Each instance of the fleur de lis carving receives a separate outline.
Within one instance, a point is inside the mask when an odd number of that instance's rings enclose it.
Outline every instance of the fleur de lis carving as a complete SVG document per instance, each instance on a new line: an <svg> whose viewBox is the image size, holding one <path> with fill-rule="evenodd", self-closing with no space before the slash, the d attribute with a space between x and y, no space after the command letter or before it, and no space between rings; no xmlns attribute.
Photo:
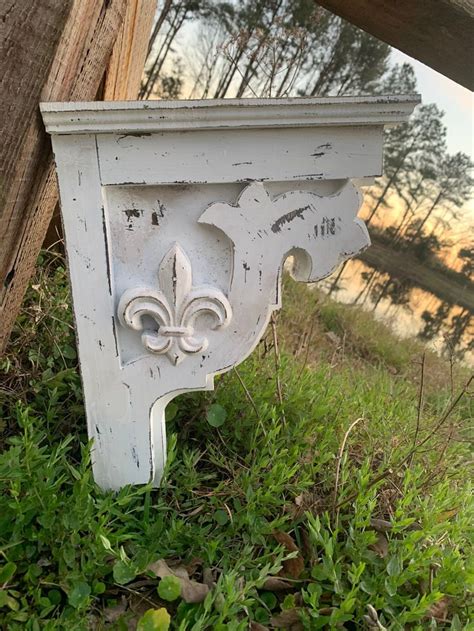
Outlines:
<svg viewBox="0 0 474 631"><path fill-rule="evenodd" d="M220 290L208 285L193 287L191 262L179 245L175 244L161 261L158 272L160 291L150 288L131 289L124 292L119 302L118 315L122 325L142 332L141 339L144 347L152 353L165 354L175 366L179 364L187 355L204 351L208 346L208 338L195 333L195 326L197 318L203 315L211 316L213 323L212 329L222 328L228 325L232 317L231 305L226 297Z"/></svg>

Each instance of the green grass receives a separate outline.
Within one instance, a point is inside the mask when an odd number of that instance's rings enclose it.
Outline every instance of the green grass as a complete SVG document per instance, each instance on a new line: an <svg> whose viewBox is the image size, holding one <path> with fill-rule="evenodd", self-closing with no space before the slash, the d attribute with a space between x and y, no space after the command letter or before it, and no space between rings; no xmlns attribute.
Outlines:
<svg viewBox="0 0 474 631"><path fill-rule="evenodd" d="M245 364L216 380L216 392L182 395L170 406L168 422L169 461L162 488L128 487L117 494L100 492L92 480L66 275L60 259L45 254L14 332L10 352L1 360L0 547L0 627L6 629L107 629L166 629L166 623L152 623L146 610L168 610L173 630L223 629L468 629L474 572L472 551L474 512L470 474L469 430L474 416L474 402L468 391L453 405L468 376L462 368L455 371L430 354L425 361L424 401L417 429L421 346L398 340L364 313L325 300L319 293L285 282L286 306L276 325L281 354L275 357L272 331ZM211 586L205 599L192 605L176 594L176 581L157 577L155 561L185 565L191 580ZM212 422L226 420L218 429Z"/></svg>

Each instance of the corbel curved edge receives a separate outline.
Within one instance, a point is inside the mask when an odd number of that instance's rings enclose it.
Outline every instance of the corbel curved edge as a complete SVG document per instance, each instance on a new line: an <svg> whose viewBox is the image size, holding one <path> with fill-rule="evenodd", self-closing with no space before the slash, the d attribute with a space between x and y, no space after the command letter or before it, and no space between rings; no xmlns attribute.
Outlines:
<svg viewBox="0 0 474 631"><path fill-rule="evenodd" d="M292 254L293 259L290 274L295 281L310 283L316 282L328 276L343 262L353 257L371 245L370 238L364 221L357 216L363 201L363 192L350 180L346 180L334 194L322 195L306 190L296 190L283 193L272 199L262 182L255 181L247 186L240 194L235 204L217 202L211 203L198 219L199 223L213 226L223 232L233 245L233 266L230 287L227 297L233 309L234 318L239 318L238 302L251 291L259 294L259 305L252 301L257 317L252 339L246 339L240 348L238 357L234 356L226 367L208 374L211 384L215 375L223 373L246 359L253 351L264 334L273 312L282 307L281 294L282 273L286 259ZM252 271L255 284L246 290L246 280Z"/></svg>
<svg viewBox="0 0 474 631"><path fill-rule="evenodd" d="M281 280L284 263L289 253L294 255L292 275L297 281L314 282L327 276L342 262L368 247L370 240L364 222L356 217L362 202L362 192L348 179L335 194L324 196L302 190L291 191L271 198L262 182L253 182L242 191L235 204L212 202L200 216L197 222L213 226L224 233L233 245L233 264L228 289L201 285L198 290L217 296L224 307L223 315L207 350L209 360L203 363L198 371L180 367L181 356L171 349L171 345L158 343L156 352L148 348L148 362L158 355L168 355L161 365L161 374L167 373L168 379L156 381L143 404L149 411L146 415L151 422L150 478L154 486L159 486L166 457L165 408L176 396L194 390L213 390L215 376L226 372L246 359L258 344L266 329L273 311L281 307ZM170 278L177 278L176 269L181 269L182 281L181 291L174 284L173 293L187 303L186 296L192 294L192 264L177 243L163 258L158 271L159 281L157 289L145 288L125 292L119 302L118 314L121 324L143 334L138 315L141 309L148 313L156 311L157 304L165 327L163 343L174 331L178 336L192 334L179 318L172 317ZM134 305L139 294L148 297L137 310L126 312L129 305ZM220 353L216 347L225 348L225 354ZM134 367L128 376L136 375ZM191 351L190 356L201 357Z"/></svg>
<svg viewBox="0 0 474 631"><path fill-rule="evenodd" d="M225 330L231 318L234 326L244 322L249 328L241 327L242 341L240 350L228 348L229 362L223 365L203 365L200 377L207 390L214 375L224 372L242 361L251 353L264 333L272 312L281 307L281 278L284 264L289 255L294 255L290 273L295 280L303 282L316 282L330 274L341 263L371 245L365 223L356 216L363 200L361 190L348 180L334 193L326 196L303 190L288 191L272 199L262 182L256 181L245 187L234 204L213 201L200 216L197 223L210 225L221 231L232 244L231 278L227 292L209 285L192 288L192 264L177 242L164 257L159 268L159 290L151 288L128 289L118 303L118 317L122 325L141 332L143 346L151 354L167 355L173 365L177 366L188 354L199 353L207 349L207 338L194 338L193 324L200 312L213 314L217 324L212 329ZM158 331L152 335L145 330L141 316L151 316L159 326ZM192 318L184 317L189 309L182 309L188 302L195 312ZM223 331L222 344L231 343ZM239 340L233 339L233 346L240 346ZM200 300L191 300L195 293Z"/></svg>
<svg viewBox="0 0 474 631"><path fill-rule="evenodd" d="M255 247L264 251L265 257L258 267L268 267L277 260L277 268L281 270L287 257L292 253L295 260L290 272L295 280L303 282L316 282L330 275L340 264L366 249L372 243L364 221L357 216L363 201L363 192L350 180L346 180L334 194L322 195L306 190L289 191L271 198L263 182L256 181L248 185L240 194L235 204L216 202L210 204L198 219L198 223L210 225L222 231L233 244L234 254L234 269L238 264L238 258L244 259ZM235 275L233 273L230 294L235 283Z"/></svg>

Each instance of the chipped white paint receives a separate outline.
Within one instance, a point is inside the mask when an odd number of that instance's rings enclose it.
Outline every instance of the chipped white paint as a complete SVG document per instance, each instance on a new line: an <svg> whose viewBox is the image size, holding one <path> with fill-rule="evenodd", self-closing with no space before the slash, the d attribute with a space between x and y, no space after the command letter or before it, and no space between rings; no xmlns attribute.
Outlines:
<svg viewBox="0 0 474 631"><path fill-rule="evenodd" d="M165 462L166 448L164 414L167 403L182 392L213 388L213 377L242 361L255 347L264 332L272 312L280 307L280 283L283 261L291 254L293 278L303 281L317 281L370 243L366 228L356 215L363 200L354 180L373 178L382 172L382 126L404 122L418 101L417 97L302 99L188 102L62 103L41 105L47 129L52 133L58 172L89 431L93 444L94 479L104 488L117 489L126 484L159 483Z"/></svg>

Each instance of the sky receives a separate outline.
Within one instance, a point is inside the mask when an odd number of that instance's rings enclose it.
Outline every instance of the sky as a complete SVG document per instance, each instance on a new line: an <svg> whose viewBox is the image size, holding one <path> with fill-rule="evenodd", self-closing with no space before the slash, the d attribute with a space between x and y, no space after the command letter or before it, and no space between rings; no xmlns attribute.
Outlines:
<svg viewBox="0 0 474 631"><path fill-rule="evenodd" d="M436 103L445 113L444 121L447 128L447 136L448 152L453 153L461 151L471 156L474 162L474 97L472 92L437 72L428 66L392 47L391 59L392 64L408 62L414 67L418 84L418 91L421 95L423 103ZM178 48L181 48L182 43L190 38L197 27L197 22L185 26L181 35L187 35L178 39ZM464 60L466 64L470 60Z"/></svg>
<svg viewBox="0 0 474 631"><path fill-rule="evenodd" d="M393 48L392 59L393 63L409 62L414 67L418 83L418 89L424 103L436 103L445 113L444 121L447 128L447 134L448 150L452 153L462 151L474 158L474 100L472 92L418 61Z"/></svg>
<svg viewBox="0 0 474 631"><path fill-rule="evenodd" d="M447 146L450 153L461 151L469 155L474 162L474 94L470 91L429 67L396 49L392 49L391 62L396 63L409 62L414 68L417 77L418 91L421 95L423 103L436 103L445 112L444 121L447 128ZM471 198L464 206L465 217L469 223L474 223L474 198Z"/></svg>

